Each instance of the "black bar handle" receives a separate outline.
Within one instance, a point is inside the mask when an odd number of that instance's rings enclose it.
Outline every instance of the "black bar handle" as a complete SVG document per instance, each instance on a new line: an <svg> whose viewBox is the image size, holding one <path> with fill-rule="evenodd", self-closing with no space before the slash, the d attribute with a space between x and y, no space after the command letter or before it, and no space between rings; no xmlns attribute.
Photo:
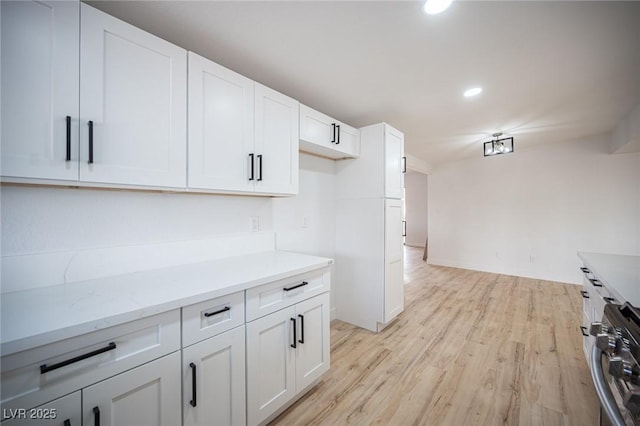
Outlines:
<svg viewBox="0 0 640 426"><path fill-rule="evenodd" d="M250 164L249 168L250 170L249 181L253 181L254 179L254 153L250 153L249 156L250 160Z"/></svg>
<svg viewBox="0 0 640 426"><path fill-rule="evenodd" d="M304 281L303 282L292 287L286 287L282 289L285 291L290 291L309 284L307 283L309 282Z"/></svg>
<svg viewBox="0 0 640 426"><path fill-rule="evenodd" d="M340 125L337 125L335 126L337 130L337 138L336 145L339 144L340 144Z"/></svg>
<svg viewBox="0 0 640 426"><path fill-rule="evenodd" d="M44 364L40 366L40 373L43 374L66 366L89 358L103 353L112 350L116 348L116 344L114 342L110 342L107 346L85 354L81 355L59 363L48 366Z"/></svg>
<svg viewBox="0 0 640 426"><path fill-rule="evenodd" d="M63 422L63 426L71 426L71 422L70 419L67 419Z"/></svg>
<svg viewBox="0 0 640 426"><path fill-rule="evenodd" d="M190 400L190 404L192 407L196 407L197 403L197 392L196 371L196 364L192 362L189 365L191 369L192 375L192 399Z"/></svg>
<svg viewBox="0 0 640 426"><path fill-rule="evenodd" d="M100 411L98 406L97 406L93 408L94 420L94 426L100 426Z"/></svg>
<svg viewBox="0 0 640 426"><path fill-rule="evenodd" d="M580 291L581 294L583 298L587 299L590 298L590 297L587 291L581 290L583 291Z"/></svg>
<svg viewBox="0 0 640 426"><path fill-rule="evenodd" d="M89 164L93 164L94 160L93 151L94 146L93 139L93 121L89 120L91 121L88 121L89 131L89 158L88 162Z"/></svg>
<svg viewBox="0 0 640 426"><path fill-rule="evenodd" d="M263 158L262 154L258 154L260 155L257 155L259 168L259 172L258 176L257 181L262 181L263 175L263 163L262 158Z"/></svg>
<svg viewBox="0 0 640 426"><path fill-rule="evenodd" d="M229 311L232 309L228 306L214 312L208 313L204 313L205 318L206 317L209 317L214 316L227 311Z"/></svg>
<svg viewBox="0 0 640 426"><path fill-rule="evenodd" d="M66 157L65 161L71 161L71 118L70 116L66 116Z"/></svg>
<svg viewBox="0 0 640 426"><path fill-rule="evenodd" d="M407 236L406 225L406 220L404 220L402 221L403 225L403 229L402 236L405 237Z"/></svg>
<svg viewBox="0 0 640 426"><path fill-rule="evenodd" d="M301 326L301 336L299 340L298 341L299 343L304 344L304 316L300 314L297 316L300 318Z"/></svg>
<svg viewBox="0 0 640 426"><path fill-rule="evenodd" d="M589 281L596 287L601 287L603 286L601 282L598 280L594 278L594 279L589 278Z"/></svg>
<svg viewBox="0 0 640 426"><path fill-rule="evenodd" d="M294 318L290 318L290 319L293 323L293 343L289 346L292 348L297 348L296 343L297 342L296 331L297 326L296 325L296 319Z"/></svg>
<svg viewBox="0 0 640 426"><path fill-rule="evenodd" d="M336 141L336 124L334 123L332 123L332 138L331 143L335 143Z"/></svg>
<svg viewBox="0 0 640 426"><path fill-rule="evenodd" d="M403 166L402 173L406 173L407 171L407 157L405 156L402 157L403 162Z"/></svg>
<svg viewBox="0 0 640 426"><path fill-rule="evenodd" d="M580 326L581 332L583 336L587 337L590 335L586 332L587 328L584 326Z"/></svg>
<svg viewBox="0 0 640 426"><path fill-rule="evenodd" d="M585 267L581 267L579 268L583 273L588 274L592 272L587 268Z"/></svg>
<svg viewBox="0 0 640 426"><path fill-rule="evenodd" d="M610 303L615 301L615 298L611 297L603 297L603 298L605 301Z"/></svg>

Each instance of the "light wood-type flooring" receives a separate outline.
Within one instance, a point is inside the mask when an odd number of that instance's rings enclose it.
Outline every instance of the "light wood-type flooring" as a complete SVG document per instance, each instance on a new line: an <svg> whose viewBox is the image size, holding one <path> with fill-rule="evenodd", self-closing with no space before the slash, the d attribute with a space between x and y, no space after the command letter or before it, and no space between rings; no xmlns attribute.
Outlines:
<svg viewBox="0 0 640 426"><path fill-rule="evenodd" d="M582 348L580 331L582 304L579 286L531 279L428 265L422 261L422 250L406 247L405 252L405 311L386 329L376 334L337 320L331 323L331 368L316 387L273 421L272 425L493 425L565 425L588 426L597 424L598 403Z"/></svg>

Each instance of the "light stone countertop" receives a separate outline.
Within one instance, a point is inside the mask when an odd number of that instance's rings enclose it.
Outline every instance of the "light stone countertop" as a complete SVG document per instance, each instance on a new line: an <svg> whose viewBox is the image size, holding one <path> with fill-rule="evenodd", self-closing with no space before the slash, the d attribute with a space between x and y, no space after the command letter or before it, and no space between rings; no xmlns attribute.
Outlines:
<svg viewBox="0 0 640 426"><path fill-rule="evenodd" d="M332 259L280 251L259 253L109 277L2 294L0 303L1 332L0 339L2 356L146 317L260 285L327 266L333 263Z"/></svg>
<svg viewBox="0 0 640 426"><path fill-rule="evenodd" d="M617 298L630 303L634 306L640 308L640 256L619 255L595 253L583 252L578 252L578 257L583 261L585 266L601 281L606 288L618 296Z"/></svg>

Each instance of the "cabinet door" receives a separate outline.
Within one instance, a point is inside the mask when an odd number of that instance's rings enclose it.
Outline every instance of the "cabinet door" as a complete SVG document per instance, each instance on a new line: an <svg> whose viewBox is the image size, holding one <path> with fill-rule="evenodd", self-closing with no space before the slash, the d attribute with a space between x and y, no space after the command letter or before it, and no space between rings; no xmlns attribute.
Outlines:
<svg viewBox="0 0 640 426"><path fill-rule="evenodd" d="M180 350L151 362L88 387L82 390L83 425L122 426L126 425L147 426L173 426L181 424L181 414L180 399L181 389L180 366Z"/></svg>
<svg viewBox="0 0 640 426"><path fill-rule="evenodd" d="M275 194L296 194L298 190L298 167L299 105L297 101L255 82L255 118L256 192Z"/></svg>
<svg viewBox="0 0 640 426"><path fill-rule="evenodd" d="M332 143L334 144L336 139L333 128L336 123L337 122L330 117L313 109L301 104L300 107L300 139L306 141L329 148L333 148Z"/></svg>
<svg viewBox="0 0 640 426"><path fill-rule="evenodd" d="M189 51L189 134L188 138L189 150L188 186L192 188L234 191L253 191L253 181L249 180L251 175L249 154L253 152L254 138L254 82L245 77Z"/></svg>
<svg viewBox="0 0 640 426"><path fill-rule="evenodd" d="M78 180L79 54L79 3L74 1L1 1L1 11L1 168L3 176L67 180ZM69 116L69 124L67 129L67 116ZM71 161L66 161L68 155Z"/></svg>
<svg viewBox="0 0 640 426"><path fill-rule="evenodd" d="M247 419L249 425L255 425L266 419L295 395L295 350L292 346L294 342L293 338L295 313L295 307L289 307L253 321L246 324L247 366Z"/></svg>
<svg viewBox="0 0 640 426"><path fill-rule="evenodd" d="M186 184L186 108L187 104L186 51L165 41L82 3L81 8L81 65L80 180L91 182L184 188ZM93 163L89 163L90 157L90 120L93 124Z"/></svg>
<svg viewBox="0 0 640 426"><path fill-rule="evenodd" d="M2 426L27 426L35 424L41 426L81 426L81 392L77 391L71 394L42 405L33 409L22 411L3 410L3 419L11 419L2 422Z"/></svg>
<svg viewBox="0 0 640 426"><path fill-rule="evenodd" d="M384 296L384 323L388 322L394 318L404 310L403 252L402 229L402 204L400 200L395 200L387 199L385 202L385 273Z"/></svg>
<svg viewBox="0 0 640 426"><path fill-rule="evenodd" d="M357 129L347 125L343 123L338 123L339 127L339 139L336 148L347 156L355 158L359 156L360 152L360 131Z"/></svg>
<svg viewBox="0 0 640 426"><path fill-rule="evenodd" d="M404 135L400 132L385 124L385 173L385 198L395 198L399 199L403 198L403 189L404 185L403 168L404 142Z"/></svg>
<svg viewBox="0 0 640 426"><path fill-rule="evenodd" d="M210 425L246 425L245 407L245 327L241 326L183 349L183 426Z"/></svg>
<svg viewBox="0 0 640 426"><path fill-rule="evenodd" d="M329 293L326 293L296 304L296 315L298 328L296 350L296 386L298 393L311 384L329 369L330 363L329 319L330 311Z"/></svg>

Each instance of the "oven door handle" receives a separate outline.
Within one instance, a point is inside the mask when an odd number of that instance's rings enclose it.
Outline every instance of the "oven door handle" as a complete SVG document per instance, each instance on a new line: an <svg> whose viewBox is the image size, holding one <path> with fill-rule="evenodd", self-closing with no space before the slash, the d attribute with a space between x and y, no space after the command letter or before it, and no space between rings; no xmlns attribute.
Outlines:
<svg viewBox="0 0 640 426"><path fill-rule="evenodd" d="M604 376L601 360L603 353L600 348L594 345L591 352L591 374L600 403L613 426L627 426L619 411L615 400Z"/></svg>

